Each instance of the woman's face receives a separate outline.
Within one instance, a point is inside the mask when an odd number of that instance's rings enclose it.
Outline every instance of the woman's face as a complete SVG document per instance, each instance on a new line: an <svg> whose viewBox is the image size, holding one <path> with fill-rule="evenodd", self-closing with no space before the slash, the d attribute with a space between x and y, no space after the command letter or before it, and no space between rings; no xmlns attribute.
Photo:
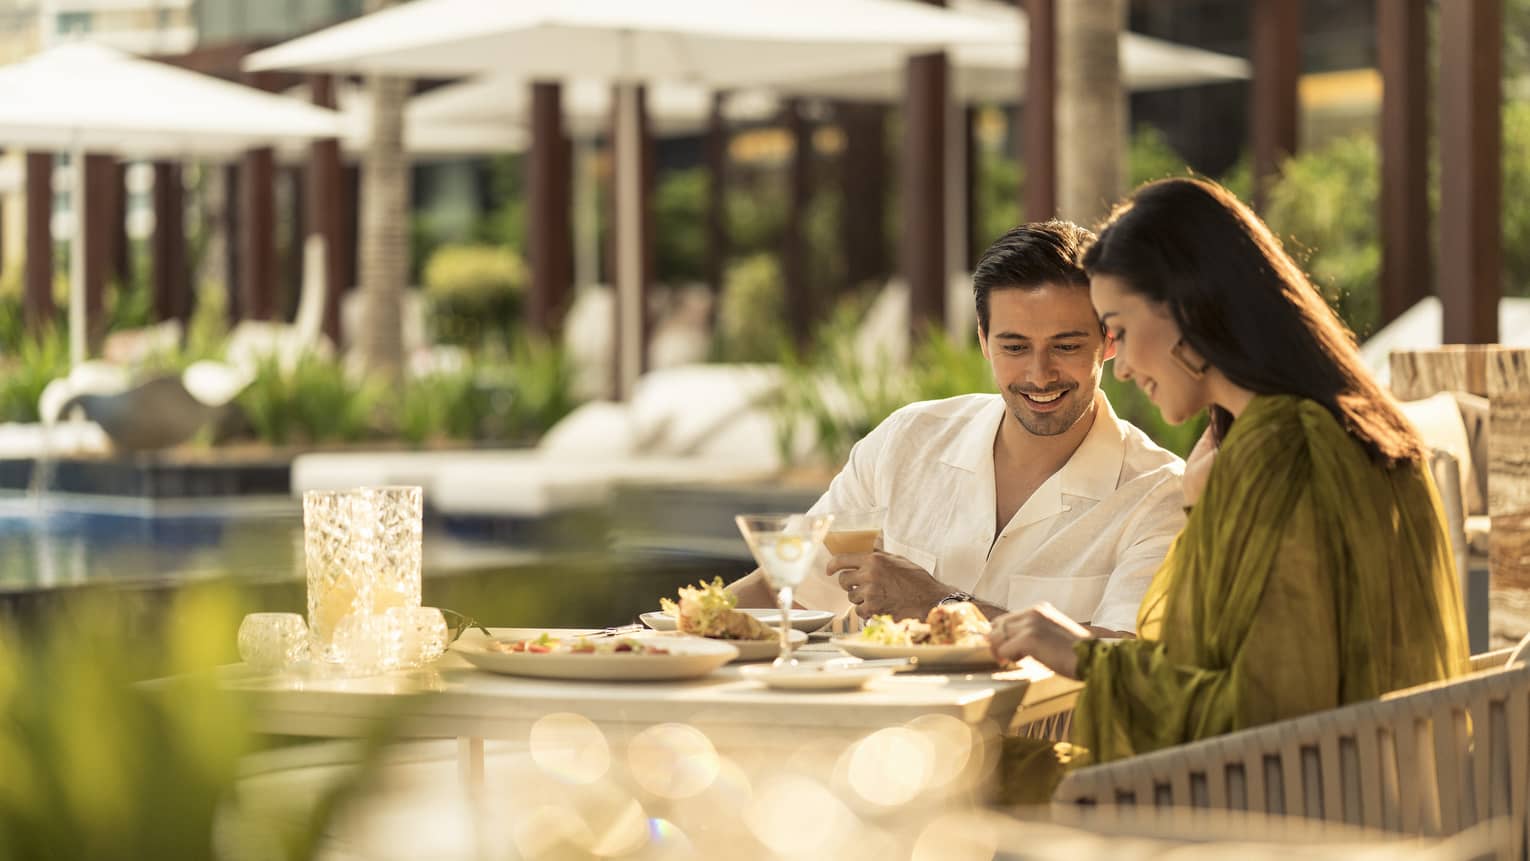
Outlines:
<svg viewBox="0 0 1530 861"><path fill-rule="evenodd" d="M1115 276L1100 274L1091 277L1091 300L1115 346L1114 373L1119 380L1133 380L1158 408L1165 420L1176 424L1184 422L1212 404L1211 395L1205 374L1198 379L1171 352L1182 336L1167 308L1132 291L1124 280ZM1180 349L1184 359L1198 368L1205 361L1186 344Z"/></svg>

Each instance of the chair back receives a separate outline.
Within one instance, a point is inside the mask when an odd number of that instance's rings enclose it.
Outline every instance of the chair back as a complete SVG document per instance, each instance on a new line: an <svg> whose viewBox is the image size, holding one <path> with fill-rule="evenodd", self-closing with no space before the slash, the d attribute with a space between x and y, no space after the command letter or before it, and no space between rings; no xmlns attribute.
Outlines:
<svg viewBox="0 0 1530 861"><path fill-rule="evenodd" d="M1527 839L1527 798L1530 794L1530 667L1518 664L1394 693L1383 698L1071 772L1053 795L1054 805L1212 808L1311 818L1411 834L1449 835L1501 816L1509 818L1516 859L1524 857Z"/></svg>

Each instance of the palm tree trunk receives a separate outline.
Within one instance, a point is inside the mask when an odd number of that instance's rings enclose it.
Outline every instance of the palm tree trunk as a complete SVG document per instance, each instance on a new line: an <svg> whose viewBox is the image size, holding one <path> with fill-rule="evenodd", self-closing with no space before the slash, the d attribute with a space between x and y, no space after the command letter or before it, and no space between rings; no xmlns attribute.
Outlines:
<svg viewBox="0 0 1530 861"><path fill-rule="evenodd" d="M372 134L363 160L362 176L359 284L362 291L361 328L354 336L365 371L396 378L401 375L404 360L402 309L409 265L408 219L410 182L409 167L403 148L403 109L412 85L408 79L370 75L365 82L372 98ZM395 4L390 0L367 0L369 13Z"/></svg>
<svg viewBox="0 0 1530 861"><path fill-rule="evenodd" d="M1058 209L1060 216L1088 226L1100 221L1123 192L1125 171L1126 105L1120 72L1119 42L1125 15L1124 0L1058 0L1056 10L1058 75L1057 122Z"/></svg>

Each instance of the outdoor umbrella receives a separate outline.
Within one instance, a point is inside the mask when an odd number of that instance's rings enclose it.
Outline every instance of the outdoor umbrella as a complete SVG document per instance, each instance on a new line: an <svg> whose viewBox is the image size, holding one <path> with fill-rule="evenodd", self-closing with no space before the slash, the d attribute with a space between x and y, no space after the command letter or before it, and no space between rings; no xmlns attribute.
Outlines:
<svg viewBox="0 0 1530 861"><path fill-rule="evenodd" d="M528 136L519 125L481 112L466 104L456 111L425 110L430 106L424 101L437 94L467 86L479 86L480 82L474 81L439 88L408 100L404 112L403 146L407 154L415 160L519 152L527 148ZM363 86L345 81L336 83L335 92L342 149L350 156L357 157L365 151L371 136L372 98ZM307 159L307 153L300 140L285 146L282 155L289 160ZM307 102L311 91L305 84L286 90L288 96Z"/></svg>
<svg viewBox="0 0 1530 861"><path fill-rule="evenodd" d="M583 78L618 82L616 149L617 250L620 390L629 393L641 366L642 267L637 83L690 82L716 88L744 87L792 76L824 75L881 62L900 63L909 55L998 39L989 24L938 7L902 0L649 0L416 0L254 53L244 62L247 69L305 69L410 76L444 76L488 72L512 74L529 80Z"/></svg>
<svg viewBox="0 0 1530 861"><path fill-rule="evenodd" d="M986 44L966 44L955 47L948 55L952 97L961 102L1011 104L1023 98L1022 70L1026 67L1027 20L1014 6L989 0L949 0L948 8L988 23L997 40ZM1131 91L1145 91L1247 79L1252 74L1248 60L1125 31L1120 38L1122 83ZM827 74L789 74L775 84L783 91L852 100L894 102L902 98L904 66L895 62L872 62L863 66L847 65L839 71Z"/></svg>
<svg viewBox="0 0 1530 861"><path fill-rule="evenodd" d="M228 158L245 149L299 139L334 137L339 133L335 112L89 43L69 43L0 69L0 145L71 153L74 167L74 212L77 219L71 242L71 294L69 312L71 363L78 364L85 356L83 154L107 153L128 157L171 158L201 157Z"/></svg>
<svg viewBox="0 0 1530 861"><path fill-rule="evenodd" d="M529 81L519 76L490 75L447 85L413 98L406 110L406 122L413 120L423 123L466 123L529 126ZM646 107L653 133L663 137L699 134L705 130L712 111L712 90L695 84L660 84L648 88ZM609 131L612 93L609 82L589 79L564 81L562 108L567 129L576 138L594 137ZM730 93L725 106L726 117L735 121L757 121L775 118L780 108L777 98L762 90L753 89Z"/></svg>

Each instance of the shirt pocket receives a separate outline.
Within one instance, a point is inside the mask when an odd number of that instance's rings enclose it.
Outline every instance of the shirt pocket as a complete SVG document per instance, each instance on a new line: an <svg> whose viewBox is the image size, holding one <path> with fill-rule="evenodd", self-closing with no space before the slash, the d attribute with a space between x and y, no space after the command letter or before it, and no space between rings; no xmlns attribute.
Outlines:
<svg viewBox="0 0 1530 861"><path fill-rule="evenodd" d="M1050 603L1075 621L1090 623L1104 596L1111 575L1037 577L1017 574L1009 576L1007 610L1020 611L1043 602Z"/></svg>

